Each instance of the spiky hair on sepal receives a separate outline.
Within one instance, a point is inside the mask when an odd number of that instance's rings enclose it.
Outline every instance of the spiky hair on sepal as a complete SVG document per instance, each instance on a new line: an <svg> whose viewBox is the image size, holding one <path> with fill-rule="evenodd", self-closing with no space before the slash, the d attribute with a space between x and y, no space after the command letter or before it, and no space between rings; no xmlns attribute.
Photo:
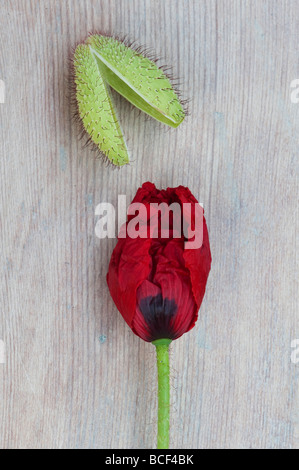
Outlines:
<svg viewBox="0 0 299 470"><path fill-rule="evenodd" d="M148 52L128 41L102 34L91 34L84 43L77 46L74 53L73 62L73 70L75 93L75 98L78 116L83 125L84 132L88 133L89 139L104 156L113 164L117 166L123 166L129 162L128 150L125 141L114 107L110 87L120 94L134 106L160 122L175 128L184 120L186 113L184 109L184 103L180 98L164 68L156 65L157 60L153 56L149 57Z"/></svg>

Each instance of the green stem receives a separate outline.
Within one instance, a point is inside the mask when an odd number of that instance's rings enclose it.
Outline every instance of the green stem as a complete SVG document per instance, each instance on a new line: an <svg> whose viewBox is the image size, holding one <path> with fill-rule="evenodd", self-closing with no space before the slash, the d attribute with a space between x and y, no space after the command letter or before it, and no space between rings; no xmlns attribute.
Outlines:
<svg viewBox="0 0 299 470"><path fill-rule="evenodd" d="M157 449L169 449L169 422L170 400L169 366L169 345L172 341L169 339L160 339L152 342L156 346L157 360L158 382L158 426Z"/></svg>

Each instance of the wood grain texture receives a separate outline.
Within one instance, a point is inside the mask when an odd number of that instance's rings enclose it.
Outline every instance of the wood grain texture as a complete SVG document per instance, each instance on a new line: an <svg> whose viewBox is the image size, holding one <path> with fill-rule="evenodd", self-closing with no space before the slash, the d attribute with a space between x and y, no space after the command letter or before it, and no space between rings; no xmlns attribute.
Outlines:
<svg viewBox="0 0 299 470"><path fill-rule="evenodd" d="M156 437L156 373L154 348L133 335L118 313L108 293L105 278L115 240L98 240L94 234L96 205L101 202L117 203L118 194L126 194L129 202L143 181L151 180L159 187L187 185L204 205L210 236L213 264L197 327L171 346L172 389L171 448L299 448L299 365L291 363L291 340L299 338L298 287L299 257L298 165L299 105L290 101L290 82L299 77L299 5L297 0L202 0L12 0L0 1L0 77L6 84L5 104L0 104L0 231L0 338L6 344L6 363L0 365L0 448L154 448ZM92 30L128 35L143 45L150 46L171 65L182 80L181 92L190 102L190 115L177 130L169 130L140 114L119 97L115 97L133 163L116 172L102 164L88 148L84 150L72 120L67 86L68 62L73 47Z"/></svg>

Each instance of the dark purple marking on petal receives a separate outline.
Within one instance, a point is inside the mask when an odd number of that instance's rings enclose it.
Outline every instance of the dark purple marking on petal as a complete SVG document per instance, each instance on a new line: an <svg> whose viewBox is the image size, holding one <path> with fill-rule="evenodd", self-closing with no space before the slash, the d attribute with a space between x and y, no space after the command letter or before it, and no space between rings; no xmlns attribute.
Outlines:
<svg viewBox="0 0 299 470"><path fill-rule="evenodd" d="M172 327L173 321L172 321L177 312L177 306L175 300L171 300L167 298L163 298L161 294L156 295L158 296L149 296L140 300L139 304L139 308L149 328L150 334L149 340L152 341L162 338L167 338L172 339L175 337L175 333Z"/></svg>

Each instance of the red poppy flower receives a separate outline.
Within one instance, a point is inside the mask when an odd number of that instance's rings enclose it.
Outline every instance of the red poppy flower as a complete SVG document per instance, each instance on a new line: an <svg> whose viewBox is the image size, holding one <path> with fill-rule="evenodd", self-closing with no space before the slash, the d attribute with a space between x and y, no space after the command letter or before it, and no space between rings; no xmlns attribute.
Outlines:
<svg viewBox="0 0 299 470"><path fill-rule="evenodd" d="M181 186L164 190L157 190L154 184L147 182L137 192L131 206L131 211L139 210L137 225L132 212L119 235L117 244L112 255L107 276L107 281L111 295L118 309L135 334L144 340L150 342L161 338L176 339L194 326L198 316L198 311L202 302L211 265L211 255L207 228L202 209L201 226L201 244L197 247L188 248L186 242L195 240L196 230L192 229L196 223L195 216L200 206L188 188ZM173 207L180 210L166 210Z"/></svg>

